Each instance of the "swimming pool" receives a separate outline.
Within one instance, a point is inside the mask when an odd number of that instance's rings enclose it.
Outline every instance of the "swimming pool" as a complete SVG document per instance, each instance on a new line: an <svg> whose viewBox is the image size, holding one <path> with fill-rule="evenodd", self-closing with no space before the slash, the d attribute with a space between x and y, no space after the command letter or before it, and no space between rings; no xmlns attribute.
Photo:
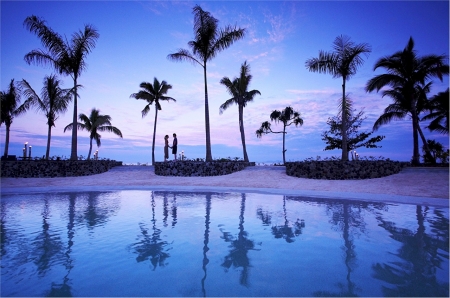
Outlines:
<svg viewBox="0 0 450 298"><path fill-rule="evenodd" d="M418 205L333 200L269 194L132 190L105 192L81 192L25 194L1 194L1 296L356 296L449 296L449 208Z"/></svg>

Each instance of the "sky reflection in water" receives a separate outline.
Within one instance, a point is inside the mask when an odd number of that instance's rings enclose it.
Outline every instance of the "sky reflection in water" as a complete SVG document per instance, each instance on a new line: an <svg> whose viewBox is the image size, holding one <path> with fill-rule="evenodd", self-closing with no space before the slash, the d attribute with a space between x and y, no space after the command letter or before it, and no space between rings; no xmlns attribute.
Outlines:
<svg viewBox="0 0 450 298"><path fill-rule="evenodd" d="M448 209L423 206L324 200L267 194L162 192L158 191L129 191L15 195L1 195L1 296L337 296L449 296L449 221Z"/></svg>

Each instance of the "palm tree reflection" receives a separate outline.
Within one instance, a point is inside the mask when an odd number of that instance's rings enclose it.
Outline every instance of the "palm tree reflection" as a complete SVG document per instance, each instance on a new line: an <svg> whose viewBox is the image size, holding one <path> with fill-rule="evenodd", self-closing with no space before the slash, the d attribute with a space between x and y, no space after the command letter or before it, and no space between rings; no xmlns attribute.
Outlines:
<svg viewBox="0 0 450 298"><path fill-rule="evenodd" d="M392 238L403 245L396 254L401 260L401 262L377 263L372 266L374 273L374 277L390 284L393 287L385 287L384 285L382 289L385 296L440 296L449 297L448 271L447 271L446 282L439 282L438 270L442 268L442 263L449 258L449 220L445 216L441 210L435 209L433 213L434 217L430 219L427 218L429 211L429 207L416 206L417 229L415 232L406 228L397 227L395 223L383 219L381 215L377 217L381 227L390 232ZM426 232L426 223L430 224L431 228L428 234ZM444 272L449 269L444 268Z"/></svg>
<svg viewBox="0 0 450 298"><path fill-rule="evenodd" d="M273 226L272 227L272 233L278 240L278 238L282 238L286 240L286 242L291 243L295 241L294 238L302 233L302 229L305 227L305 223L303 219L301 220L297 219L296 222L295 221L291 227L290 222L287 217L286 202L286 196L283 196L283 210L284 220L285 220L283 225Z"/></svg>
<svg viewBox="0 0 450 298"><path fill-rule="evenodd" d="M204 297L206 297L205 280L206 282L207 274L207 267L206 267L209 262L209 260L207 257L207 253L209 250L208 244L209 242L209 231L210 233L209 227L210 223L211 201L211 194L208 193L206 196L206 208L205 223L204 242L203 251L202 270L204 271L204 275L201 281L202 291Z"/></svg>
<svg viewBox="0 0 450 298"><path fill-rule="evenodd" d="M138 235L138 239L140 239L140 241L132 245L136 254L139 254L136 258L136 262L142 262L150 259L150 261L153 267L153 270L155 270L157 266L164 267L166 264L166 259L171 256L165 251L165 247L168 245L167 241L161 241L161 229L157 228L156 224L155 211L156 204L155 203L154 195L153 192L151 197L152 211L152 231L145 227L145 223L138 223L141 231L141 235Z"/></svg>
<svg viewBox="0 0 450 298"><path fill-rule="evenodd" d="M240 278L240 284L248 287L248 277L249 273L248 270L250 266L250 261L248 255L248 250L257 250L253 247L255 247L254 241L247 238L248 234L244 229L244 224L245 202L246 198L245 193L241 193L241 200L239 222L239 230L238 237L234 238L229 232L226 232L221 229L223 234L222 238L227 242L231 242L229 246L231 249L229 253L222 264L227 270L232 266L235 268L242 267Z"/></svg>

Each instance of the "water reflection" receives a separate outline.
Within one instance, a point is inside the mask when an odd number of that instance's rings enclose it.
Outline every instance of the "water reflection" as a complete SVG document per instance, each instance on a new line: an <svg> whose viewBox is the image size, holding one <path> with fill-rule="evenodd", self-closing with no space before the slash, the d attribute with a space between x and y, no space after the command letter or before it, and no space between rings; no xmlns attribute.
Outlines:
<svg viewBox="0 0 450 298"><path fill-rule="evenodd" d="M374 273L374 277L384 281L391 285L391 287L383 286L383 294L387 296L438 296L449 297L449 282L445 282L439 281L437 277L437 271L442 268L443 259L448 259L449 246L449 220L443 216L443 212L435 209L433 219L428 219L429 208L418 205L416 209L417 230L412 230L405 228L397 227L396 223L384 219L384 215L379 214L377 218L380 222L380 226L390 232L390 237L401 243L401 247L396 253L402 262L377 263L372 266ZM431 226L430 233L426 233L427 222Z"/></svg>
<svg viewBox="0 0 450 298"><path fill-rule="evenodd" d="M109 269L98 273L106 280L116 278L112 273L125 272L121 279L119 296L128 296L127 290L139 284L145 297L149 293L157 293L162 296L175 296L181 293L196 293L202 296L242 296L267 294L275 296L448 296L449 221L447 209L419 206L399 206L378 203L309 199L291 196L240 194L146 192L123 192L97 192L11 196L2 196L0 213L2 296L111 296L107 288L98 287L86 289L83 283L86 273L103 268ZM239 273L239 284L243 287L230 287L229 276L232 269ZM178 280L179 276L185 276L188 289L169 281ZM302 283L286 285L287 276L296 276ZM95 252L102 241L108 249L100 254ZM86 263L86 251L92 251L93 264ZM226 228L237 224L237 231ZM136 273L141 267L148 274ZM376 257L369 254L373 250L379 252ZM110 263L109 255L113 255L114 262ZM153 282L145 282L144 275ZM145 267L147 260L152 270ZM361 273L369 275L361 279Z"/></svg>

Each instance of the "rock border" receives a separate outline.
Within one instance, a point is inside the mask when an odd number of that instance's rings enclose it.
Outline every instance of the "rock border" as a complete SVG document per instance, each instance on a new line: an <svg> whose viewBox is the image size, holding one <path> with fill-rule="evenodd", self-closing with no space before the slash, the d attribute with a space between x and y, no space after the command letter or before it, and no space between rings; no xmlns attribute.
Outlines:
<svg viewBox="0 0 450 298"><path fill-rule="evenodd" d="M405 167L409 166L410 162L403 162L387 160L370 161L364 160L358 160L356 161L314 161L292 162L288 162L285 164L286 168L286 174L294 177L314 179L339 180L349 180L370 179L383 177L398 173Z"/></svg>
<svg viewBox="0 0 450 298"><path fill-rule="evenodd" d="M210 162L198 161L169 161L167 162L155 162L154 167L155 174L161 176L176 176L193 177L218 176L225 175L233 173L239 171L243 170L246 166L255 166L255 162L231 161L214 161Z"/></svg>
<svg viewBox="0 0 450 298"><path fill-rule="evenodd" d="M103 173L116 166L122 166L122 162L113 160L78 160L74 161L70 160L27 160L23 161L1 161L1 177L24 178L60 177L86 176Z"/></svg>

